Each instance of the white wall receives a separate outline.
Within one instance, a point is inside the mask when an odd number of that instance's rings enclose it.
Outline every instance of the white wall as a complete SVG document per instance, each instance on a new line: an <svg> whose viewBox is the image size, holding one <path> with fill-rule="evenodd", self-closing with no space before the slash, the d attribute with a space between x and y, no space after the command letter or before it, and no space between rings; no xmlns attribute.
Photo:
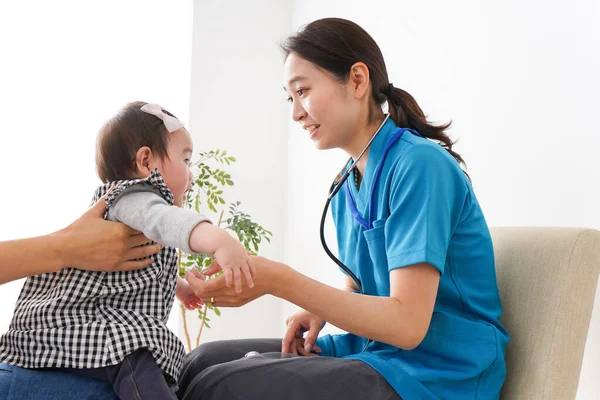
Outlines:
<svg viewBox="0 0 600 400"><path fill-rule="evenodd" d="M229 169L236 186L224 193L227 201L242 201L241 208L267 229L273 232L272 244L263 246L260 253L274 259L282 259L284 242L283 221L285 198L285 180L287 168L285 145L288 135L285 97L281 85L281 55L278 45L280 40L291 28L291 1L269 0L223 2L216 0L194 1L194 19L190 119L190 129L197 149L225 149L238 160ZM240 309L222 309L222 317L213 319L212 329L205 329L202 335L202 342L220 339L255 337L276 337L281 335L281 300L270 297L264 297ZM193 313L188 313L191 335L195 339L199 322ZM183 338L181 328L179 334Z"/></svg>
<svg viewBox="0 0 600 400"><path fill-rule="evenodd" d="M336 16L351 19L363 26L376 40L384 53L391 81L413 94L426 113L435 121L453 120L452 137L460 140L455 149L466 159L477 194L491 226L510 225L581 226L600 229L600 213L596 212L600 199L600 164L597 157L600 135L596 119L600 86L600 7L592 0L578 0L574 2L540 1L479 2L475 1L380 1L367 3L357 0L330 1L300 0L294 2L293 21L294 28L318 18ZM339 273L320 248L317 231L320 212L329 183L343 163L343 156L333 152L318 152L312 148L305 134L297 127L292 127L289 139L289 181L288 222L285 239L285 261L298 269L332 284L340 283ZM583 367L578 399L600 399L600 385L597 378L600 367L600 303L598 294ZM286 306L284 314L295 308ZM311 157L311 163L300 162Z"/></svg>
<svg viewBox="0 0 600 400"><path fill-rule="evenodd" d="M99 181L95 174L94 151L96 133L103 123L125 103L136 100L159 102L184 121L188 120L192 17L192 3L188 1L143 0L88 2L60 0L52 2L38 0L23 2L0 2L0 107L2 111L0 154L2 185L0 200L0 241L44 234L64 227L86 210ZM4 305L0 310L0 333L7 329L22 281L0 286L0 299Z"/></svg>

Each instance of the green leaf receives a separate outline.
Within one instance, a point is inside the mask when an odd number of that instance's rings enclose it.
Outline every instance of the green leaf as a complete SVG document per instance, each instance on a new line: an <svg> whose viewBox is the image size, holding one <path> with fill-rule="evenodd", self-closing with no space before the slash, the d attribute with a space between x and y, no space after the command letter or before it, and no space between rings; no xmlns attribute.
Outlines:
<svg viewBox="0 0 600 400"><path fill-rule="evenodd" d="M234 186L234 180L228 170L228 166L237 161L235 157L229 156L226 150L214 149L198 153L200 157L194 164L192 188L186 195L185 204L187 208L194 209L199 213L209 210L215 213L219 212L218 208L224 205L228 208L228 216L221 221L222 226L238 238L251 253L257 254L263 239L269 243L272 233L253 220L251 216L239 209L241 201L226 202L223 196L225 188ZM184 254L178 266L178 272L182 277L188 269L195 268L200 271L206 270L212 263L213 257L207 254L190 255ZM215 316L221 316L220 310L211 304L207 304L206 313L198 309L198 318L206 317L205 324L210 329L208 314L208 310L213 310ZM224 275L221 270L215 277Z"/></svg>

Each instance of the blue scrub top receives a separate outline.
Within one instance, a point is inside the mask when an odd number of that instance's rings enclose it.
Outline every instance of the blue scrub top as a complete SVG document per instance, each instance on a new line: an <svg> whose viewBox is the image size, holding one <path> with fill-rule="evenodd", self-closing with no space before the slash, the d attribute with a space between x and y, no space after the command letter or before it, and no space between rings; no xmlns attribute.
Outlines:
<svg viewBox="0 0 600 400"><path fill-rule="evenodd" d="M441 272L438 292L430 327L422 343L414 350L404 350L379 342L373 342L362 352L367 339L350 334L321 336L317 342L325 356L360 359L378 371L404 400L421 399L498 399L505 376L505 349L509 339L507 331L500 323L501 305L496 279L492 240L486 221L468 179L454 158L438 144L407 132L391 147L384 163L382 173L376 187L373 204L369 200L375 171L389 138L399 129L392 121L388 120L371 145L361 187L358 191L351 176L349 186L359 212L366 219L371 207L375 207L375 219L372 228L367 230L356 221L349 210L343 189L332 199L332 211L336 229L340 258L361 280L364 292L369 295L390 296L389 271L418 263L430 263Z"/></svg>

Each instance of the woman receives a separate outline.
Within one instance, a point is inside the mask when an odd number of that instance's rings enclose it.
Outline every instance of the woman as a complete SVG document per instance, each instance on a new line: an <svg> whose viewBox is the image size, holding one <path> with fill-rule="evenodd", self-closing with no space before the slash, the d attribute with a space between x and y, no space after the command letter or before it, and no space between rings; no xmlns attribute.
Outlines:
<svg viewBox="0 0 600 400"><path fill-rule="evenodd" d="M412 95L390 84L381 50L367 32L350 21L330 18L314 21L285 41L284 87L292 104L293 119L301 124L319 149L343 148L353 160L343 170L351 175L331 202L341 261L349 268L345 289L336 289L313 280L282 264L256 257L257 284L240 294L225 286L223 278L204 281L200 275L187 273L198 297L219 306L239 306L268 293L291 302L304 309L289 318L284 340L248 340L206 343L188 355L180 383L180 396L186 399L260 399L266 398L307 399L498 399L505 375L504 351L509 336L499 321L501 306L496 280L491 236L467 175L461 170L462 158L455 152L446 131L449 125L436 126L429 123ZM326 321L350 333L317 338ZM389 110L389 119L381 109L386 102ZM267 354L244 357L250 351Z"/></svg>

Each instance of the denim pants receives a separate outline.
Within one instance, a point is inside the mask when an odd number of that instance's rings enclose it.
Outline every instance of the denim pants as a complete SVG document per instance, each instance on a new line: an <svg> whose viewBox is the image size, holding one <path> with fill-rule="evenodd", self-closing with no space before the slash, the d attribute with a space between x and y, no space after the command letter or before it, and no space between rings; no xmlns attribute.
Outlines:
<svg viewBox="0 0 600 400"><path fill-rule="evenodd" d="M88 369L28 369L6 364L0 364L0 400L48 400L52 399L69 400L114 400L118 398L126 400L133 399L137 400L156 399L176 399L174 389L169 386L151 354L145 349L141 349L126 357L120 364L108 367Z"/></svg>
<svg viewBox="0 0 600 400"><path fill-rule="evenodd" d="M61 370L55 369L28 369L6 364L0 364L0 400L49 400L53 399L70 400L116 400L117 398L110 383L82 376Z"/></svg>

